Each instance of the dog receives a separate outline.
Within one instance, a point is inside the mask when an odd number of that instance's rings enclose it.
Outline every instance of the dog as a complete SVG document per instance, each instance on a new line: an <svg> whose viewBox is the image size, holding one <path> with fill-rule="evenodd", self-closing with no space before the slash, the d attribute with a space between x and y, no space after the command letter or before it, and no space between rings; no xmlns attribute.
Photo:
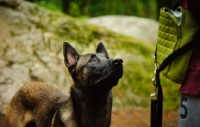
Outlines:
<svg viewBox="0 0 200 127"><path fill-rule="evenodd" d="M73 80L73 83L70 88L69 97L62 92L51 85L45 83L39 82L34 82L28 83L22 86L19 90L13 97L7 107L6 120L7 127L109 127L111 122L112 98L111 88L118 84L119 79L123 76L123 60L119 58L114 59L110 59L106 49L101 41L96 48L96 53L90 53L83 55L79 55L75 49L67 42L64 42L63 47L64 62Z"/></svg>

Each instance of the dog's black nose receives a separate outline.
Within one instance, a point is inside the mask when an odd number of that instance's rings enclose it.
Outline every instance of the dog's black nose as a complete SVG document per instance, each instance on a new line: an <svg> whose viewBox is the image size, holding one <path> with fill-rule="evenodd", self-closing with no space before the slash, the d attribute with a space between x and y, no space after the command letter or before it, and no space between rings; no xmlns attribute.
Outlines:
<svg viewBox="0 0 200 127"><path fill-rule="evenodd" d="M115 59L113 59L112 62L113 65L119 65L123 64L123 60L119 58Z"/></svg>

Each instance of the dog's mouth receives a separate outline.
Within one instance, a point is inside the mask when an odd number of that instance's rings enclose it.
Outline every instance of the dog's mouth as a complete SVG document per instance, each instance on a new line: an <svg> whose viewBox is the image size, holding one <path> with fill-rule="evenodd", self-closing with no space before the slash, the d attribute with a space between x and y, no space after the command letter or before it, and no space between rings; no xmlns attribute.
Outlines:
<svg viewBox="0 0 200 127"><path fill-rule="evenodd" d="M110 73L109 75L108 73L108 78L110 75L111 78L116 79L120 79L123 75L123 70L122 66L118 68L111 72Z"/></svg>
<svg viewBox="0 0 200 127"><path fill-rule="evenodd" d="M118 81L123 75L123 66L121 65L118 66L110 69L108 69L101 74L103 75L102 78L98 79L95 83L96 84L103 84L101 83L107 84L107 83L112 86L113 86L117 85Z"/></svg>

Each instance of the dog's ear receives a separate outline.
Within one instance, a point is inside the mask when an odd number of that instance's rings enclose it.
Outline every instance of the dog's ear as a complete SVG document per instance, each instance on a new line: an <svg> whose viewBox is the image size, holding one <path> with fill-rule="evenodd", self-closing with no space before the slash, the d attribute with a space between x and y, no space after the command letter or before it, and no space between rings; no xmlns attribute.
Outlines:
<svg viewBox="0 0 200 127"><path fill-rule="evenodd" d="M97 45L96 52L97 53L101 53L105 54L108 59L109 57L108 53L102 42L101 42Z"/></svg>
<svg viewBox="0 0 200 127"><path fill-rule="evenodd" d="M64 60L65 64L68 68L76 64L77 61L79 57L79 55L75 49L67 42L64 42L63 45L63 50Z"/></svg>

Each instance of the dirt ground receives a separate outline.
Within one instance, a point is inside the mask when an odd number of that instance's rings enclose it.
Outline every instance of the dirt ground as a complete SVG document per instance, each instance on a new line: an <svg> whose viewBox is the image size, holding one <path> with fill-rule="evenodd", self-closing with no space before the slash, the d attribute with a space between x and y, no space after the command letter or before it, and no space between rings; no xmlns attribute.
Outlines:
<svg viewBox="0 0 200 127"><path fill-rule="evenodd" d="M150 111L147 109L136 109L130 108L132 109L114 109L112 113L112 122L111 127L150 127ZM163 114L163 127L177 127L178 119L178 111L172 110L168 111L164 111Z"/></svg>
<svg viewBox="0 0 200 127"><path fill-rule="evenodd" d="M139 109L127 108L125 109L113 109L112 116L112 120L111 127L150 127L150 113L148 109ZM175 111L172 110L168 111L164 111L163 114L163 127L177 127L178 119L178 111ZM1 115L0 116L0 127L5 127L5 116Z"/></svg>

